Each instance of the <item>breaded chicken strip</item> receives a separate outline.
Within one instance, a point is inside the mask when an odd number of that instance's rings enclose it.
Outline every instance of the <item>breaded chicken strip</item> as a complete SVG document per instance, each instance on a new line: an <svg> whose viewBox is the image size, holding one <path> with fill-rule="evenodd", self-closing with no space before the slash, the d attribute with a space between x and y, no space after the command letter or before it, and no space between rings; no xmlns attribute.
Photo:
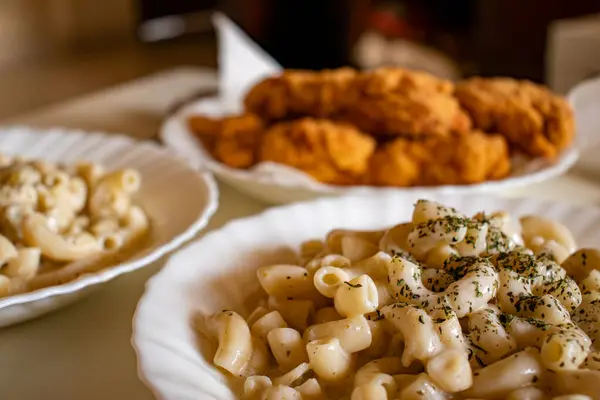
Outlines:
<svg viewBox="0 0 600 400"><path fill-rule="evenodd" d="M258 115L264 119L272 121L307 116L325 118L335 115L343 104L347 96L347 91L357 74L356 70L349 68L342 68L334 70L324 70L319 72L299 70L286 70L280 76L268 78L255 85L246 96L244 103L247 111Z"/></svg>
<svg viewBox="0 0 600 400"><path fill-rule="evenodd" d="M355 79L349 92L347 104L342 118L352 123L363 130L376 135L399 135L415 137L430 136L444 136L454 132L466 132L470 130L470 119L453 96L454 85L450 82L427 73L399 68L382 68L362 73Z"/></svg>
<svg viewBox="0 0 600 400"><path fill-rule="evenodd" d="M466 113L462 110L454 97L446 94L432 92L416 91L403 94L386 94L374 96L365 96L348 106L342 118L364 131L377 135L384 135L420 137L434 137L446 136L454 132L468 132L472 123Z"/></svg>
<svg viewBox="0 0 600 400"><path fill-rule="evenodd" d="M262 120L254 114L244 114L239 116L233 116L221 118L213 118L197 115L190 117L189 122L190 129L194 132L215 159L233 168L248 168L256 163L256 155L265 126Z"/></svg>
<svg viewBox="0 0 600 400"><path fill-rule="evenodd" d="M418 186L472 184L506 177L510 172L510 162L506 140L500 135L490 135L479 132L473 132L466 134L460 134L449 137L431 138L420 140L412 140L401 138L388 143L376 151L370 162L370 183L374 185L405 186Z"/></svg>
<svg viewBox="0 0 600 400"><path fill-rule="evenodd" d="M305 172L321 182L340 185L360 183L368 167L368 161L374 151L376 144L374 139L350 125L324 120L308 118L275 124L265 133L260 150L259 160L276 162L296 168Z"/></svg>
<svg viewBox="0 0 600 400"><path fill-rule="evenodd" d="M567 147L572 143L575 132L573 113L567 102L562 98L555 95L546 88L528 81L520 81L508 78L496 78L492 79L474 78L458 84L456 90L456 95L464 108L471 114L476 128L488 132L498 132L504 135L513 146L521 149L529 155L550 158L554 157L563 149Z"/></svg>
<svg viewBox="0 0 600 400"><path fill-rule="evenodd" d="M428 73L398 68L383 68L360 73L349 68L316 72L296 70L285 71L282 75L266 79L252 88L245 99L246 110L272 121L301 117L330 118L338 120L347 120L369 134L379 135L440 136L455 132L464 132L470 130L470 119L452 95L455 86L449 81L440 79Z"/></svg>

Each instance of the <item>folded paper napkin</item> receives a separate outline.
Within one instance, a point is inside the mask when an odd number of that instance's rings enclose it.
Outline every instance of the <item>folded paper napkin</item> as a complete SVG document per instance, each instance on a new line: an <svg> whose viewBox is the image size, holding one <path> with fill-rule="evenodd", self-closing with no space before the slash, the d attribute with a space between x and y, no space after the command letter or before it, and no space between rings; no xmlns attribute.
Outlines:
<svg viewBox="0 0 600 400"><path fill-rule="evenodd" d="M220 96L224 106L226 106L229 112L241 112L242 100L249 88L262 79L281 71L282 67L238 26L223 13L215 13L213 17L213 23L217 32L218 44L219 81Z"/></svg>

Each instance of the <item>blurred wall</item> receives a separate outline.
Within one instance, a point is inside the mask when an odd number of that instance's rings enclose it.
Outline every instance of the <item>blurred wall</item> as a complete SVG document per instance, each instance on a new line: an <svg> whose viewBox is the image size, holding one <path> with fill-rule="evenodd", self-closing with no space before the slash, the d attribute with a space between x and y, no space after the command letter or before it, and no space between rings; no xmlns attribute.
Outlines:
<svg viewBox="0 0 600 400"><path fill-rule="evenodd" d="M135 0L105 0L101 1L87 0L1 0L0 5L0 67L44 56L52 53L86 49L92 49L109 45L122 45L133 42L136 19Z"/></svg>

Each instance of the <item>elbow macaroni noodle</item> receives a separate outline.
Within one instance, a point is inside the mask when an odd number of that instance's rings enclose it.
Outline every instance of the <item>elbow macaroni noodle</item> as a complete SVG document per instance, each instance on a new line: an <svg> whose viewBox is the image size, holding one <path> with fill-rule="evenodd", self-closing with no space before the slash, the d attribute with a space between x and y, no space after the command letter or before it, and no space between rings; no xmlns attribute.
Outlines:
<svg viewBox="0 0 600 400"><path fill-rule="evenodd" d="M516 220L506 213L478 214L470 218L456 210L431 201L420 200L415 207L412 220L380 232L333 230L323 241L311 240L302 244L299 265L279 265L260 267L256 275L269 298L246 318L226 309L212 318L218 349L213 363L243 381L242 399L331 399L372 400L455 399L600 399L600 252L592 249L577 250L571 232L561 224L533 215Z"/></svg>
<svg viewBox="0 0 600 400"><path fill-rule="evenodd" d="M144 211L133 203L133 197L141 186L141 177L137 171L128 169L105 173L102 167L87 162L70 167L49 163L2 156L0 166L0 297L64 282L68 278L73 279L95 266L92 262L130 247L149 232L149 221Z"/></svg>

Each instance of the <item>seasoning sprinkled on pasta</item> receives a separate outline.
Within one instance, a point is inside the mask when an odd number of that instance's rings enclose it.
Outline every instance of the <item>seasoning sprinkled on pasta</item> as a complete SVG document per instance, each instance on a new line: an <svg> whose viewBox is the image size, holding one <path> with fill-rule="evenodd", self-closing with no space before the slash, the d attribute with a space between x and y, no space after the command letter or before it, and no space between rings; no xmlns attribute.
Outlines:
<svg viewBox="0 0 600 400"><path fill-rule="evenodd" d="M310 240L301 245L300 265L274 265L261 267L256 274L267 298L249 315L224 310L208 320L218 349L214 357L214 364L242 381L240 397L244 399L349 399L353 400L472 399L600 399L600 252L592 249L576 250L576 242L567 226L534 215L517 219L504 212L478 213L472 217L433 201L420 200L415 206L411 220L381 231L332 230L323 240Z"/></svg>

